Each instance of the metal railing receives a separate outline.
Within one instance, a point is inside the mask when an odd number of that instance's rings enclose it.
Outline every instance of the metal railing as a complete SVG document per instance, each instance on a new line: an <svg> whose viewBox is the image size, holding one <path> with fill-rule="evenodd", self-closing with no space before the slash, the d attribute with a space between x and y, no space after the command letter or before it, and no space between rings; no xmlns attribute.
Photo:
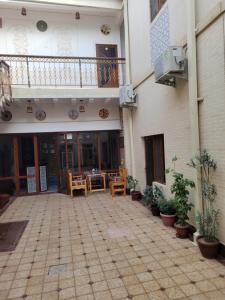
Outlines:
<svg viewBox="0 0 225 300"><path fill-rule="evenodd" d="M6 62L10 68L10 81L12 86L42 87L43 86L47 87L53 86L57 87L61 86L80 87L78 88L87 87L97 87L101 88L108 87L118 87L124 83L124 77L125 59L121 58L105 58L83 57L72 57L50 56L38 56L16 55L10 55L0 54L0 60Z"/></svg>

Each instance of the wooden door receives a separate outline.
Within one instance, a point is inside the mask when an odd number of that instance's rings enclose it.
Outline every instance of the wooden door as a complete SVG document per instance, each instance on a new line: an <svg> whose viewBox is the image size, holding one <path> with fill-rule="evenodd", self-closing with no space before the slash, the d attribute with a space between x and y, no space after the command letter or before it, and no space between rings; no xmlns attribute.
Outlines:
<svg viewBox="0 0 225 300"><path fill-rule="evenodd" d="M96 47L96 54L98 62L97 63L97 71L98 83L98 87L110 88L111 87L117 87L119 86L118 73L118 62L117 58L118 56L117 49L117 45L111 45L97 44Z"/></svg>
<svg viewBox="0 0 225 300"><path fill-rule="evenodd" d="M146 167L146 181L147 185L151 186L154 180L154 172L153 155L153 143L151 138L150 137L146 137L145 140L145 149Z"/></svg>

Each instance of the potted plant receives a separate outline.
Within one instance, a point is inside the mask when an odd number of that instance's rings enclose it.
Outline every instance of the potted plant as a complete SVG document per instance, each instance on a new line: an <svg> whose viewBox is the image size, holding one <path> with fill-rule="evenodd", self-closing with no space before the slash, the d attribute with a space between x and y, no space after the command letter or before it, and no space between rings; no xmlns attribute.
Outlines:
<svg viewBox="0 0 225 300"><path fill-rule="evenodd" d="M189 233L189 225L187 222L188 219L189 221L188 212L192 210L193 204L189 202L189 192L188 188L194 188L196 184L192 181L184 177L183 173L173 172L174 183L172 184L171 188L171 192L174 196L174 201L176 212L177 217L178 219L176 223L175 224L176 232L176 236L179 238L187 238Z"/></svg>
<svg viewBox="0 0 225 300"><path fill-rule="evenodd" d="M176 213L174 201L173 199L168 200L164 199L162 199L159 201L159 205L160 215L164 225L167 226L171 226L171 228L174 224L176 219Z"/></svg>
<svg viewBox="0 0 225 300"><path fill-rule="evenodd" d="M128 175L126 179L127 179L127 185L126 189L127 195L130 195L130 192L132 188L133 184L133 177L130 175Z"/></svg>
<svg viewBox="0 0 225 300"><path fill-rule="evenodd" d="M156 185L154 185L153 188L153 197L151 203L151 211L154 217L155 216L160 216L159 202L161 199L165 199L162 189Z"/></svg>
<svg viewBox="0 0 225 300"><path fill-rule="evenodd" d="M219 210L214 208L214 205L217 193L216 192L216 187L213 181L213 175L217 168L217 164L208 152L205 149L201 154L190 161L189 166L194 168L201 172L201 178L202 204L202 212L198 211L196 215L196 221L198 229L200 235L197 240L200 250L200 251L205 258L216 258L218 254L219 250L219 241L217 238L217 233L219 222Z"/></svg>
<svg viewBox="0 0 225 300"><path fill-rule="evenodd" d="M141 193L138 191L136 189L138 182L138 180L133 178L134 177L129 175L127 178L127 184L130 191L130 194L133 201L137 201L141 199Z"/></svg>
<svg viewBox="0 0 225 300"><path fill-rule="evenodd" d="M143 205L148 206L146 207L150 207L151 202L153 197L153 188L154 187L150 186L147 185L145 189L143 191L142 201Z"/></svg>

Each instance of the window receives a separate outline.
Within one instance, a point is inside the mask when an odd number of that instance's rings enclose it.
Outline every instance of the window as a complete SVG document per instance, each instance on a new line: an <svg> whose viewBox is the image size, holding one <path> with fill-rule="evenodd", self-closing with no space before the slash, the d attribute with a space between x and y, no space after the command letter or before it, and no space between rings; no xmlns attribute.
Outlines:
<svg viewBox="0 0 225 300"><path fill-rule="evenodd" d="M160 134L162 135L149 136L144 138L145 142L146 165L146 176L147 184L152 186L152 182L155 181L161 183L165 183L165 165L164 144L164 135Z"/></svg>
<svg viewBox="0 0 225 300"><path fill-rule="evenodd" d="M151 17L151 21L153 21L156 16L166 1L167 0L150 0L150 9Z"/></svg>

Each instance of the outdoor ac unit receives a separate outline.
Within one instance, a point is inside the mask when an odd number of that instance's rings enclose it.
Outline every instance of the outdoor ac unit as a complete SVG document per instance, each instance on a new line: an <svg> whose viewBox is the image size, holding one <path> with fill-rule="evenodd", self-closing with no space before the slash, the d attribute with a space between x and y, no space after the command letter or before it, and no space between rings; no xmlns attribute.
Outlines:
<svg viewBox="0 0 225 300"><path fill-rule="evenodd" d="M170 47L162 54L161 54L155 62L154 68L155 74L156 83L167 85L175 87L176 83L176 78L188 79L187 66L187 59L184 57L183 52L183 48L181 47Z"/></svg>
<svg viewBox="0 0 225 300"><path fill-rule="evenodd" d="M123 107L134 106L136 103L136 93L133 88L132 85L123 85L125 86L121 86L119 91L120 93L120 106Z"/></svg>

